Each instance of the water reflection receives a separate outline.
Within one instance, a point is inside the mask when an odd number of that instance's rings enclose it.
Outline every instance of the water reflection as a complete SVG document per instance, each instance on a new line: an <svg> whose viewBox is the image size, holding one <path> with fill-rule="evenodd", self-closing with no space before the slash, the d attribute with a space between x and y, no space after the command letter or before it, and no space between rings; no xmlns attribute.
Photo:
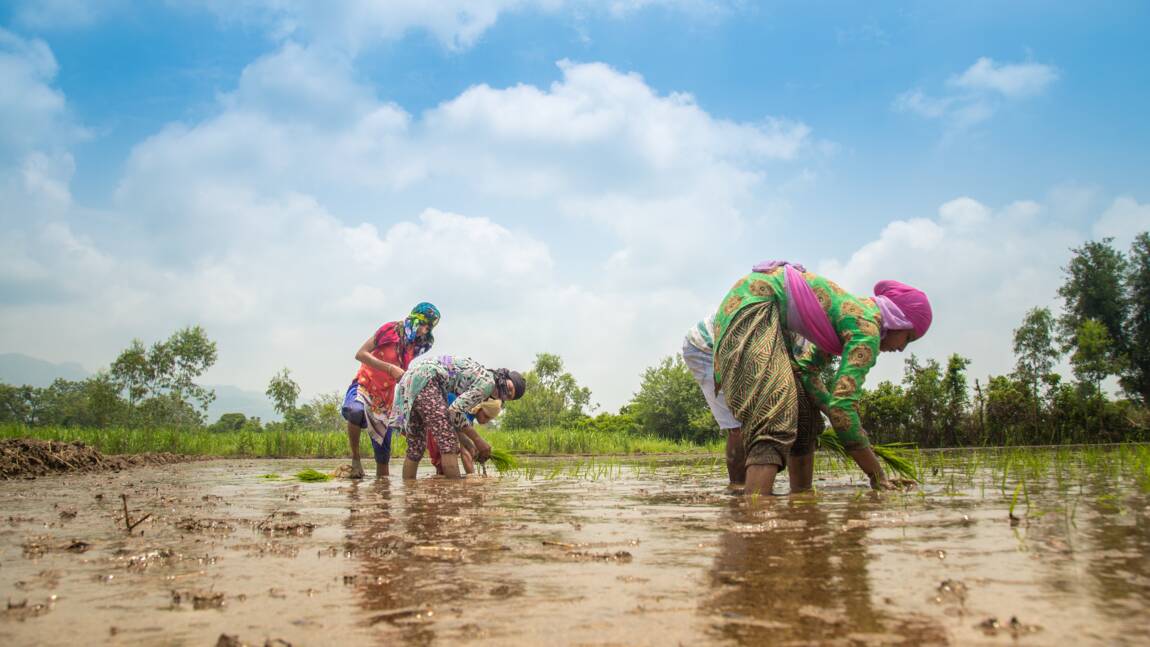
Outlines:
<svg viewBox="0 0 1150 647"><path fill-rule="evenodd" d="M871 585L865 516L872 505L858 501L839 506L809 496L767 500L757 511L736 505L726 512L725 520L731 529L720 534L718 554L708 577L714 592L703 608L713 618L712 637L741 644L798 641L828 641L838 638L883 642L889 641L946 642L945 632L928 622L914 617L899 617L884 610Z"/></svg>

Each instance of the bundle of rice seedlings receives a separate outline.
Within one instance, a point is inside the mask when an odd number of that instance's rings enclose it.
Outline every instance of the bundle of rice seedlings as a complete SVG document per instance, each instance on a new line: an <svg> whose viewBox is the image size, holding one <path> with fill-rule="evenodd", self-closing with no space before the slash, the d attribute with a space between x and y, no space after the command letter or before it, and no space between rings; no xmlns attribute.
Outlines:
<svg viewBox="0 0 1150 647"><path fill-rule="evenodd" d="M506 450L498 448L493 448L489 459L500 473L507 472L516 469L518 465L516 458L512 453Z"/></svg>
<svg viewBox="0 0 1150 647"><path fill-rule="evenodd" d="M309 468L296 473L296 478L305 482L321 482L330 480L332 477L328 474L320 472L311 468Z"/></svg>
<svg viewBox="0 0 1150 647"><path fill-rule="evenodd" d="M913 446L907 443L890 443L886 444L876 444L871 447L875 454L894 472L900 476L914 481L918 480L915 467L910 455ZM843 460L851 458L833 431L829 429L822 432L820 436L820 447L838 455Z"/></svg>

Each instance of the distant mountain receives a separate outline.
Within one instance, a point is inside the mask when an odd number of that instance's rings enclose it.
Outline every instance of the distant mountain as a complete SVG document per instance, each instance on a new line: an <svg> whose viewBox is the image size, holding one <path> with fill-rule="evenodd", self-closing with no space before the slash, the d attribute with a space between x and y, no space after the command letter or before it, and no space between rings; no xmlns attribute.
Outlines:
<svg viewBox="0 0 1150 647"><path fill-rule="evenodd" d="M12 385L28 385L36 387L46 387L59 378L70 380L84 380L92 375L81 366L75 362L56 363L17 353L2 353L0 357L0 382ZM232 385L203 385L215 391L216 399L209 405L207 418L209 423L214 422L224 413L240 412L250 417L258 416L265 422L280 419L266 395L260 392L248 391Z"/></svg>
<svg viewBox="0 0 1150 647"><path fill-rule="evenodd" d="M0 381L8 384L17 386L28 385L36 387L45 387L50 385L55 379L62 378L70 380L81 380L91 376L80 364L72 362L57 364L29 356L17 353L5 353L0 355Z"/></svg>

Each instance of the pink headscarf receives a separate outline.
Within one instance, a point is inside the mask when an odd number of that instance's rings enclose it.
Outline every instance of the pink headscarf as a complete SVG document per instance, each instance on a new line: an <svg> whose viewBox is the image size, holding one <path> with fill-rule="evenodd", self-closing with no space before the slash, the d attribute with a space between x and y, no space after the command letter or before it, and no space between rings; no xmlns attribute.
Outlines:
<svg viewBox="0 0 1150 647"><path fill-rule="evenodd" d="M925 335L932 322L932 310L928 298L922 291L894 280L883 280L874 285L875 302L879 306L882 316L883 337L890 330L913 330L917 340Z"/></svg>

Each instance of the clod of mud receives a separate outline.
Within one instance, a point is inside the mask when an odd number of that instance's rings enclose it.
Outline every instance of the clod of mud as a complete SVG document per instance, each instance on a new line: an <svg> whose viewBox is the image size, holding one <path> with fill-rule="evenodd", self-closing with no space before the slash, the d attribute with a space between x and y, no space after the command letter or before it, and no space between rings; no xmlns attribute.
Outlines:
<svg viewBox="0 0 1150 647"><path fill-rule="evenodd" d="M172 609L179 608L182 604L191 603L193 610L215 609L219 609L224 606L225 596L223 592L196 590L185 591L171 590Z"/></svg>
<svg viewBox="0 0 1150 647"><path fill-rule="evenodd" d="M190 457L167 453L152 453L122 456L107 456L82 442L45 441L33 439L7 439L0 441L0 480L23 478L29 479L54 473L71 471L86 472L108 470L116 471L140 465L160 465L199 459L199 457Z"/></svg>
<svg viewBox="0 0 1150 647"><path fill-rule="evenodd" d="M948 579L941 582L937 588L937 594L933 600L937 603L943 604L952 603L956 603L961 606L964 605L968 591L967 587L963 582L956 580Z"/></svg>
<svg viewBox="0 0 1150 647"><path fill-rule="evenodd" d="M52 608L57 596L51 595L45 603L40 603L30 604L27 599L18 602L8 601L7 606L3 613L3 618L22 621L48 613Z"/></svg>
<svg viewBox="0 0 1150 647"><path fill-rule="evenodd" d="M633 557L628 551L617 551L613 553L596 553L581 551L568 551L565 556L581 561L608 561L622 563L627 563L632 561Z"/></svg>
<svg viewBox="0 0 1150 647"><path fill-rule="evenodd" d="M241 641L237 635L220 634L215 647L255 647L255 643L249 643ZM292 643L278 638L273 639L266 639L263 644L263 647L292 647Z"/></svg>
<svg viewBox="0 0 1150 647"><path fill-rule="evenodd" d="M406 607L387 611L374 615L367 623L372 626L385 622L397 626L401 626L405 624L418 624L430 621L434 615L434 611L427 607Z"/></svg>
<svg viewBox="0 0 1150 647"><path fill-rule="evenodd" d="M1023 634L1039 632L1042 629L1036 625L1027 625L1021 622L1016 616L1012 616L1008 622L1004 623L1000 622L996 617L989 617L976 625L975 627L982 630L984 634L991 636L998 635L999 632L1008 632L1015 638Z"/></svg>
<svg viewBox="0 0 1150 647"><path fill-rule="evenodd" d="M198 519L191 517L185 517L175 522L175 527L180 530L187 532L216 533L224 534L234 532L235 528L223 520L215 519Z"/></svg>

